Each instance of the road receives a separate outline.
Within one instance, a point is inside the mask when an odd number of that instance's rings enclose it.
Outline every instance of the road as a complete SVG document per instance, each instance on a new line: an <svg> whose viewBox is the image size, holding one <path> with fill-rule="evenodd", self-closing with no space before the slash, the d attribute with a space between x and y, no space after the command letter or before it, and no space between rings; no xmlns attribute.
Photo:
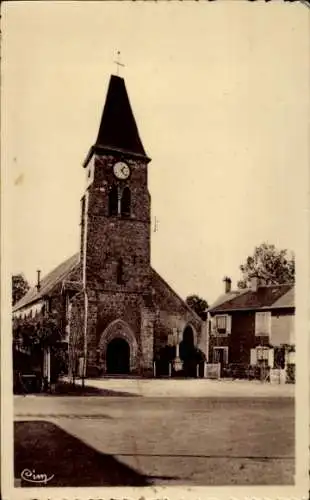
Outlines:
<svg viewBox="0 0 310 500"><path fill-rule="evenodd" d="M117 381L128 397L77 396L15 396L15 472L17 479L24 468L46 469L54 476L49 486L148 485L152 484L171 485L208 485L293 484L294 464L294 398L275 394L257 397L250 396L192 397L192 394L180 397L151 396L148 389L148 397L128 393L128 382Z"/></svg>
<svg viewBox="0 0 310 500"><path fill-rule="evenodd" d="M102 390L110 390L129 395L133 395L147 397L212 397L216 398L220 397L247 397L251 396L260 397L294 397L295 385L291 384L277 384L263 383L259 381L237 380L232 381L227 379L218 380L204 379L138 379L128 378L126 379L113 377L111 378L90 379L86 381L86 385ZM77 383L82 384L78 380Z"/></svg>

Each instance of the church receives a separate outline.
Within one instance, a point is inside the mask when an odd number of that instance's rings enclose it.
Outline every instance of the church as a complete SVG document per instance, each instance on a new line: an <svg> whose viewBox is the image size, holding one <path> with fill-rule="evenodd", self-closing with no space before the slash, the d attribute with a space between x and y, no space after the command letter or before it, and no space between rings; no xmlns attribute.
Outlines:
<svg viewBox="0 0 310 500"><path fill-rule="evenodd" d="M151 234L151 199L148 187L148 172L150 161L141 140L124 81L120 76L111 75L96 142L91 147L83 165L85 172L85 191L81 200L80 247L78 252L43 278L13 308L13 317L19 321L30 317L34 323L43 316L52 315L57 320L68 357L68 374L78 373L88 377L95 377L113 374L151 376L171 373L171 366L176 370L180 369L186 359L198 352L207 353L207 329L205 323L152 267L150 260Z"/></svg>

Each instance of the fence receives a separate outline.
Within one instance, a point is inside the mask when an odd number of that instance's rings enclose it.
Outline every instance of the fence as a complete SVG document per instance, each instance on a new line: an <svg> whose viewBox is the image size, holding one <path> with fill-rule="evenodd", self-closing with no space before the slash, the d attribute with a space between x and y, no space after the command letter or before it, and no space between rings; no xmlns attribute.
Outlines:
<svg viewBox="0 0 310 500"><path fill-rule="evenodd" d="M270 383L273 384L282 384L286 383L286 370L284 369L270 369Z"/></svg>
<svg viewBox="0 0 310 500"><path fill-rule="evenodd" d="M172 362L155 361L153 364L153 376L157 378L183 377L184 378L220 378L220 364L208 364L202 361L201 362L188 364L182 362L176 365Z"/></svg>

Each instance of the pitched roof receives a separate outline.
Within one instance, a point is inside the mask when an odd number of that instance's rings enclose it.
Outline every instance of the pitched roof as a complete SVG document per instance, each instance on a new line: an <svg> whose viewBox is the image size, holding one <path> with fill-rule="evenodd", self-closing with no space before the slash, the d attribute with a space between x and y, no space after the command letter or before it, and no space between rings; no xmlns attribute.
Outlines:
<svg viewBox="0 0 310 500"><path fill-rule="evenodd" d="M14 305L13 310L14 312L40 299L44 296L49 294L55 286L59 283L76 267L79 262L79 252L68 259L58 266L43 278L42 277L40 290L38 291L36 286L30 289L24 297L23 297Z"/></svg>
<svg viewBox="0 0 310 500"><path fill-rule="evenodd" d="M146 157L145 151L141 141L136 123L131 107L125 84L124 79L118 76L111 75L105 103L102 115L98 134L94 148L105 148L138 155Z"/></svg>
<svg viewBox="0 0 310 500"><path fill-rule="evenodd" d="M168 284L166 280L164 280L160 274L152 267L151 269L152 275L151 273L152 285L156 285L156 281L162 284L179 303L183 305L183 307L189 311L200 323L203 321L200 317L186 302L186 301L181 298L172 287Z"/></svg>
<svg viewBox="0 0 310 500"><path fill-rule="evenodd" d="M247 291L245 290L237 290L235 291L231 291L227 293L220 295L216 300L208 309L210 311L214 308L219 306L224 303L229 301L242 293L244 293Z"/></svg>
<svg viewBox="0 0 310 500"><path fill-rule="evenodd" d="M295 290L293 286L291 289L290 289L276 301L273 305L274 308L289 307L293 307L295 303Z"/></svg>
<svg viewBox="0 0 310 500"><path fill-rule="evenodd" d="M217 301L209 310L211 313L216 312L233 310L252 309L270 309L286 307L294 308L294 286L290 283L285 285L277 285L261 286L255 291L248 289L234 296L230 296L219 303Z"/></svg>

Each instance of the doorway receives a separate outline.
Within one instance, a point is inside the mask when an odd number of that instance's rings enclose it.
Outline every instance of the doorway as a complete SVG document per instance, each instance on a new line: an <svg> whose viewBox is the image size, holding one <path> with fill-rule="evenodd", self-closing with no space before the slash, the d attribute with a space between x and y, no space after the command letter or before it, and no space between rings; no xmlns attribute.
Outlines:
<svg viewBox="0 0 310 500"><path fill-rule="evenodd" d="M183 375L186 377L191 377L195 378L197 375L197 351L194 344L194 333L192 327L189 325L187 325L183 333L183 338L180 344L180 357L183 362Z"/></svg>
<svg viewBox="0 0 310 500"><path fill-rule="evenodd" d="M107 373L110 374L129 374L130 370L130 349L129 345L125 339L121 338L115 338L111 340L107 347L106 359Z"/></svg>
<svg viewBox="0 0 310 500"><path fill-rule="evenodd" d="M223 370L226 364L227 366L228 362L228 347L226 346L224 347L214 347L213 350L213 363L220 363L221 371L221 377L223 374Z"/></svg>

